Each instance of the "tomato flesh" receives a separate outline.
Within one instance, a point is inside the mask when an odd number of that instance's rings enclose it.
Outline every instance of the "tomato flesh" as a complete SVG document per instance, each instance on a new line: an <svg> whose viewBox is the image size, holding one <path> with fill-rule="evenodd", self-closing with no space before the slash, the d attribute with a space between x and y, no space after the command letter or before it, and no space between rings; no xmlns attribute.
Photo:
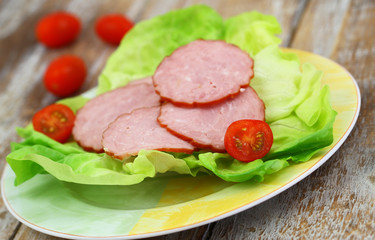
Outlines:
<svg viewBox="0 0 375 240"><path fill-rule="evenodd" d="M36 113L33 117L32 121L34 129L35 130L42 133L58 142L63 143L67 141L71 134L74 124L75 119L75 115L72 110L68 107L64 105L60 104L53 104L44 108Z"/></svg>
<svg viewBox="0 0 375 240"><path fill-rule="evenodd" d="M270 150L273 143L273 137L272 130L266 122L260 120L244 119L237 121L233 122L227 129L224 140L224 144L227 151L230 155L236 159L241 161L248 162L264 157Z"/></svg>
<svg viewBox="0 0 375 240"><path fill-rule="evenodd" d="M35 31L36 36L39 42L50 48L57 48L65 46L69 44L75 40L79 33L81 28L81 24L79 20L75 15L65 12L56 12L47 15L42 18L37 24Z"/></svg>
<svg viewBox="0 0 375 240"><path fill-rule="evenodd" d="M59 57L51 62L46 71L44 77L44 84L47 90L57 96L62 97L66 97L71 95L79 89L83 84L85 80L87 72L86 67L84 61L80 58L76 56L72 55L64 55Z"/></svg>
<svg viewBox="0 0 375 240"><path fill-rule="evenodd" d="M128 19L124 16L120 14L110 14L102 17L97 20L95 27L96 32L99 37L104 41L110 44L115 45L119 45L124 35L132 28L134 24Z"/></svg>

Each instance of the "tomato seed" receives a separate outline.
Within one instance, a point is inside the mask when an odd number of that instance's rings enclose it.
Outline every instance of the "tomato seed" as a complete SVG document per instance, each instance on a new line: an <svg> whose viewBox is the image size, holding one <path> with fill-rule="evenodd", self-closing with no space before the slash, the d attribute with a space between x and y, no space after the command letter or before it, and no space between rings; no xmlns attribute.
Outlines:
<svg viewBox="0 0 375 240"><path fill-rule="evenodd" d="M234 139L235 143L235 144L238 149L242 149L243 144L242 143L240 140L241 139L236 138Z"/></svg>
<svg viewBox="0 0 375 240"><path fill-rule="evenodd" d="M262 132L258 132L256 135L256 140L255 144L252 145L253 152L254 151L258 151L262 149L264 145L264 133Z"/></svg>

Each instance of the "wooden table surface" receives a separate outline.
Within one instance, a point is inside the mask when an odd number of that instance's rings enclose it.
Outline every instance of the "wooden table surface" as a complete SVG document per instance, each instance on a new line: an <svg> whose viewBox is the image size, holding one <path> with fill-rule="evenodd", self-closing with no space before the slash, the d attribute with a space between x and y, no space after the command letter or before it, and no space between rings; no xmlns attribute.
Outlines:
<svg viewBox="0 0 375 240"><path fill-rule="evenodd" d="M357 80L362 96L362 105L358 122L345 143L326 163L311 175L281 194L253 208L220 221L182 232L154 238L153 239L289 239L375 239L375 66L375 0L269 0L265 1L253 0L127 0L118 1L106 0L72 0L60 1L28 0L0 0L0 170L6 165L5 157L10 151L9 142L18 140L14 130L16 126L24 126L38 109L52 103L58 99L45 90L42 83L42 77L49 62L54 58L64 53L72 53L83 57L89 69L88 76L81 92L91 88L97 84L97 78L109 55L116 49L99 40L96 36L93 27L96 19L103 14L117 12L123 13L136 22L162 14L172 9L182 8L197 3L204 3L214 8L224 17L229 17L245 11L255 10L276 16L283 28L282 38L284 46L313 52L329 58L344 66ZM83 28L78 40L72 45L58 50L47 49L37 42L34 35L34 28L38 20L46 14L57 10L66 10L77 14L82 22ZM35 231L18 222L6 209L0 197L0 239L58 239Z"/></svg>

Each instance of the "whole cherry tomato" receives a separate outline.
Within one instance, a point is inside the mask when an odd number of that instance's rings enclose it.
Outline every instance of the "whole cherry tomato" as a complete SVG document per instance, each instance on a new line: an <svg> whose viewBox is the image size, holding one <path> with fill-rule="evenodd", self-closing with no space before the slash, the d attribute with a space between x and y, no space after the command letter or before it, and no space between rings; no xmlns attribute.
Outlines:
<svg viewBox="0 0 375 240"><path fill-rule="evenodd" d="M133 27L133 23L128 19L124 16L120 14L109 14L111 15L106 15L98 19L96 23L95 28L97 34L102 40L106 42L114 45L118 45L125 34Z"/></svg>
<svg viewBox="0 0 375 240"><path fill-rule="evenodd" d="M35 130L42 133L58 142L63 143L67 141L71 134L74 124L75 119L75 115L72 110L68 107L64 105L60 104L53 104L46 107L39 111L34 115L32 120L33 126Z"/></svg>
<svg viewBox="0 0 375 240"><path fill-rule="evenodd" d="M259 120L243 119L245 120L241 120L233 122L227 129L224 140L224 144L227 151L230 155L236 159L241 161L248 162L264 157L270 150L273 143L273 137L272 130L266 122Z"/></svg>
<svg viewBox="0 0 375 240"><path fill-rule="evenodd" d="M47 90L57 96L62 97L67 97L75 92L81 87L85 80L86 76L86 67L84 61L80 58L76 56L72 55L64 55L56 59L51 62L46 71L44 77L44 84Z"/></svg>
<svg viewBox="0 0 375 240"><path fill-rule="evenodd" d="M48 47L52 48L56 48L65 46L69 44L75 40L79 33L81 28L81 24L78 18L72 14L65 12L56 12L47 15L40 20L37 24L35 31L37 39L42 43Z"/></svg>

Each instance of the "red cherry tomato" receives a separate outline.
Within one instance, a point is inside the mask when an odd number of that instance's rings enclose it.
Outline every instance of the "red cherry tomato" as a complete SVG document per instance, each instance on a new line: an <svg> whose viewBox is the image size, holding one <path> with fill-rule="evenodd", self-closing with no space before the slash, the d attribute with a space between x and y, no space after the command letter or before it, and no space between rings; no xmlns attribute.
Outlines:
<svg viewBox="0 0 375 240"><path fill-rule="evenodd" d="M44 84L47 90L57 96L61 97L65 97L70 95L77 91L82 85L86 77L86 68L84 63L82 59L76 56L72 55L64 55L56 59L51 62L46 71L44 77Z"/></svg>
<svg viewBox="0 0 375 240"><path fill-rule="evenodd" d="M52 48L56 48L68 45L75 40L79 33L81 28L81 24L78 18L70 13L62 12L57 12L49 14L44 17L38 22L35 30L37 39L42 43L48 47Z"/></svg>
<svg viewBox="0 0 375 240"><path fill-rule="evenodd" d="M224 140L225 147L228 153L233 157L238 160L246 162L254 161L263 157L268 153L271 148L273 141L273 135L271 130L268 124L264 121L256 120L245 119L243 120L235 121L229 126L226 132Z"/></svg>
<svg viewBox="0 0 375 240"><path fill-rule="evenodd" d="M114 45L118 45L121 41L124 35L133 27L133 23L128 19L122 15L120 14L111 14L102 17L98 19L96 23L95 28L97 34L102 40L106 42Z"/></svg>
<svg viewBox="0 0 375 240"><path fill-rule="evenodd" d="M33 126L35 130L44 134L58 142L63 143L67 141L71 134L74 124L75 119L75 115L72 110L68 107L64 105L60 104L53 104L44 108L38 112L34 115L32 120Z"/></svg>

